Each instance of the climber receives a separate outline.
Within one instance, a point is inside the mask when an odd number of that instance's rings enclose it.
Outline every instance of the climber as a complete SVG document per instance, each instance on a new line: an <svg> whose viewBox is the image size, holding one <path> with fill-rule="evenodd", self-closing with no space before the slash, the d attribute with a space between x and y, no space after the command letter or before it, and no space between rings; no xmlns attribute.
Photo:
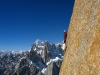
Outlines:
<svg viewBox="0 0 100 75"><path fill-rule="evenodd" d="M65 54L67 46L66 43L67 33L65 29L64 31L64 45L65 43L64 52Z"/></svg>
<svg viewBox="0 0 100 75"><path fill-rule="evenodd" d="M64 32L64 42L66 46L66 43L67 33L65 29Z"/></svg>

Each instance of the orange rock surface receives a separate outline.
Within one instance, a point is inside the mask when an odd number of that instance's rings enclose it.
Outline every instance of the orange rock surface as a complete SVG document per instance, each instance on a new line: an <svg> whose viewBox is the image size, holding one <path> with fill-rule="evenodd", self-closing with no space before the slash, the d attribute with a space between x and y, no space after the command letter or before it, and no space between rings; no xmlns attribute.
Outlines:
<svg viewBox="0 0 100 75"><path fill-rule="evenodd" d="M67 46L67 47L64 57L61 67L59 75L100 75L100 0L75 0L75 2L73 12L70 23L68 31L67 44L66 42Z"/></svg>

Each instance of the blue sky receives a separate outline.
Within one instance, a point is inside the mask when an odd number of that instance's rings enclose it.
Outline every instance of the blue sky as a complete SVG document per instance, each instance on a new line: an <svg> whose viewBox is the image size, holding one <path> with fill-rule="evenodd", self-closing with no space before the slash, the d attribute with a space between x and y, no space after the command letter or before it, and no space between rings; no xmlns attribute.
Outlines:
<svg viewBox="0 0 100 75"><path fill-rule="evenodd" d="M32 43L33 43L37 40L36 39L44 40L42 41L47 40L56 43L62 42L63 40L63 30L68 30L69 25L71 16L72 14L74 4L74 0L0 0L0 50L29 50Z"/></svg>

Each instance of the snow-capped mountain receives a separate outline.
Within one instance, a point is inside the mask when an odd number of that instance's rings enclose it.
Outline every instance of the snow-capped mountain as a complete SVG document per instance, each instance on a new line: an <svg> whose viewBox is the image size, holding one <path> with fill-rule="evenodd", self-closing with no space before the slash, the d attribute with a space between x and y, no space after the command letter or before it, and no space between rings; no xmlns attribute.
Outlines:
<svg viewBox="0 0 100 75"><path fill-rule="evenodd" d="M48 41L46 41L36 40L31 46L30 50L28 51L16 51L18 52L12 51L7 52L1 51L0 52L0 75L58 75L59 73L60 65L61 65L64 52L63 49L64 49L64 45L59 43L60 44L55 44Z"/></svg>

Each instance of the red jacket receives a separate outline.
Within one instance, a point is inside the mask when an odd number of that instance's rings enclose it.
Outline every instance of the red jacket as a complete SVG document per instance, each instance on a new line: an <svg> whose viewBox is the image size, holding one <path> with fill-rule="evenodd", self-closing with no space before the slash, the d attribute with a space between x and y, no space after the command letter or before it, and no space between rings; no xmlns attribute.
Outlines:
<svg viewBox="0 0 100 75"><path fill-rule="evenodd" d="M67 36L67 32L64 32L64 40L66 40Z"/></svg>

